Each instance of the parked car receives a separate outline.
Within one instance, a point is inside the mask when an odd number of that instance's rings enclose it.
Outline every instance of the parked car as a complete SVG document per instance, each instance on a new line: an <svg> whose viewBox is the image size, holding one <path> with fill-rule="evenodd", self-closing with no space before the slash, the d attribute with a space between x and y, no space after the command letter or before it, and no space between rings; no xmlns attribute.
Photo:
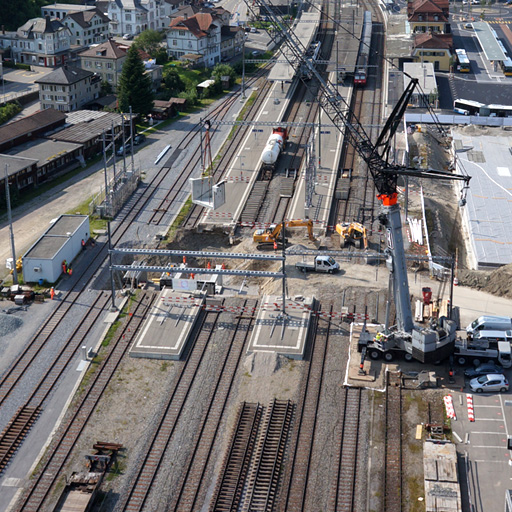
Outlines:
<svg viewBox="0 0 512 512"><path fill-rule="evenodd" d="M486 374L475 378L470 381L470 387L473 392L481 393L484 392L506 392L509 388L509 384L505 376L501 374Z"/></svg>
<svg viewBox="0 0 512 512"><path fill-rule="evenodd" d="M146 136L143 134L136 134L134 137L134 145L138 145L142 143L146 140Z"/></svg>
<svg viewBox="0 0 512 512"><path fill-rule="evenodd" d="M473 25L470 23L468 23L464 25L464 28L469 30L473 30Z"/></svg>
<svg viewBox="0 0 512 512"><path fill-rule="evenodd" d="M481 364L475 368L466 369L464 373L466 377L470 378L474 378L482 375L491 374L502 374L504 370L502 366L496 364L491 362Z"/></svg>
<svg viewBox="0 0 512 512"><path fill-rule="evenodd" d="M131 152L131 144L129 143L127 143L125 147L123 146L120 147L116 152L116 156L123 156L123 154L127 154Z"/></svg>
<svg viewBox="0 0 512 512"><path fill-rule="evenodd" d="M128 33L126 35L125 33L122 37L123 40L131 40L133 39L133 35Z"/></svg>
<svg viewBox="0 0 512 512"><path fill-rule="evenodd" d="M256 57L260 55L262 53L259 51L255 50L251 52L253 57Z"/></svg>
<svg viewBox="0 0 512 512"><path fill-rule="evenodd" d="M250 30L251 33L256 33L258 32L256 28L255 27L251 27Z"/></svg>

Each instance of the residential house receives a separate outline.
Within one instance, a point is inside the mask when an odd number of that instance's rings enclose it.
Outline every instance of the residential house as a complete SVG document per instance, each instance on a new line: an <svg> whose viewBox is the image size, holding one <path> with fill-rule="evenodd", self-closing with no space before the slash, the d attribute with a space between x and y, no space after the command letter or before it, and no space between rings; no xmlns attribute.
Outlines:
<svg viewBox="0 0 512 512"><path fill-rule="evenodd" d="M197 65L203 65L207 67L211 67L220 62L221 56L221 28L223 24L222 19L214 13L200 12L190 17L186 15L171 19L167 36L168 53L171 57L179 59L187 59L190 55Z"/></svg>
<svg viewBox="0 0 512 512"><path fill-rule="evenodd" d="M84 5L72 4L56 3L52 3L41 7L41 12L43 17L48 16L52 18L57 18L62 22L69 12L76 12L95 11L95 5Z"/></svg>
<svg viewBox="0 0 512 512"><path fill-rule="evenodd" d="M447 34L451 32L449 20L449 0L414 0L408 2L407 9L408 20L410 27L411 33L424 33Z"/></svg>
<svg viewBox="0 0 512 512"><path fill-rule="evenodd" d="M164 0L113 0L109 2L108 15L110 19L110 33L114 35L122 35L127 34L136 35L147 29L158 29L162 28L162 21L165 20L165 11Z"/></svg>
<svg viewBox="0 0 512 512"><path fill-rule="evenodd" d="M432 62L435 71L449 71L450 67L453 45L453 38L452 34L443 34L421 33L415 35L413 45L412 56L416 62Z"/></svg>
<svg viewBox="0 0 512 512"><path fill-rule="evenodd" d="M112 39L108 41L79 53L80 67L84 70L93 72L100 76L102 81L109 83L115 91L122 71L123 64L126 59L127 54L126 50L122 49Z"/></svg>
<svg viewBox="0 0 512 512"><path fill-rule="evenodd" d="M182 7L186 6L186 0L163 0L161 4L161 13L160 20L161 24L159 28L166 29L169 23L169 19Z"/></svg>
<svg viewBox="0 0 512 512"><path fill-rule="evenodd" d="M71 40L71 35L69 29L58 20L47 16L44 18L35 18L28 21L16 31L16 38L11 40L12 46L11 46L13 58L22 63L48 67L55 67L63 64L69 56Z"/></svg>
<svg viewBox="0 0 512 512"><path fill-rule="evenodd" d="M230 59L237 55L241 54L245 32L243 27L225 25L221 27L221 60L225 61Z"/></svg>
<svg viewBox="0 0 512 512"><path fill-rule="evenodd" d="M101 78L90 71L65 65L40 79L35 82L39 85L40 104L41 110L52 108L65 112L68 112L79 109L84 105L93 100L99 97L101 85Z"/></svg>
<svg viewBox="0 0 512 512"><path fill-rule="evenodd" d="M71 12L67 13L65 17L61 22L69 28L71 35L71 44L81 46L89 46L93 44L99 44L108 40L109 28L109 18L95 8L94 10L87 10Z"/></svg>

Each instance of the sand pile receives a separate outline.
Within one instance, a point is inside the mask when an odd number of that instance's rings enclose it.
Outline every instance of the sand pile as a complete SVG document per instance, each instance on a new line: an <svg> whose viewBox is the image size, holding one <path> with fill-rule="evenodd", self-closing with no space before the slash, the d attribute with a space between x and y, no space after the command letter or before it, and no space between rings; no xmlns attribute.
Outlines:
<svg viewBox="0 0 512 512"><path fill-rule="evenodd" d="M457 277L460 285L466 286L478 289L497 296L503 297L512 298L512 263L490 272L464 270L460 270Z"/></svg>

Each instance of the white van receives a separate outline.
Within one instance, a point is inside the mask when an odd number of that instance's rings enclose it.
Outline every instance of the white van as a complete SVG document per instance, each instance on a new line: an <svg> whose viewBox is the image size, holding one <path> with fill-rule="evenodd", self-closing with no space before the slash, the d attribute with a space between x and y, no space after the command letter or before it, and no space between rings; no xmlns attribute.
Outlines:
<svg viewBox="0 0 512 512"><path fill-rule="evenodd" d="M498 316L488 316L484 315L479 317L469 325L467 326L466 330L468 337L475 336L480 331L503 331L512 330L512 318L508 317Z"/></svg>

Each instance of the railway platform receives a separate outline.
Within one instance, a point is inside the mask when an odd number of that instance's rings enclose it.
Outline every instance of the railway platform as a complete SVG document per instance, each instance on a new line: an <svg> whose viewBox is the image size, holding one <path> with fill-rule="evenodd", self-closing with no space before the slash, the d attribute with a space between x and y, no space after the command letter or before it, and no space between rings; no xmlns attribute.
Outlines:
<svg viewBox="0 0 512 512"><path fill-rule="evenodd" d="M130 350L130 356L142 358L179 360L185 349L191 333L199 317L204 301L204 296L163 288L139 334Z"/></svg>
<svg viewBox="0 0 512 512"><path fill-rule="evenodd" d="M292 358L302 360L304 355L307 337L313 312L314 297L307 297L302 300L286 300L286 317L281 316L282 298L275 296L264 296L262 303L258 311L248 349L247 354L258 352L272 352Z"/></svg>
<svg viewBox="0 0 512 512"><path fill-rule="evenodd" d="M319 163L315 183L315 188L310 208L306 208L306 189L305 170L306 164L304 160L300 172L300 179L293 198L287 217L291 219L309 218L315 222L315 229L321 228L320 235L325 234L333 200L335 199L335 192L337 173L343 145L344 129L343 133L334 125L315 129L315 139L317 146L317 155ZM352 92L352 86L339 86L338 91L349 103ZM321 117L321 125L330 125L331 121L322 110ZM345 177L342 175L341 180Z"/></svg>
<svg viewBox="0 0 512 512"><path fill-rule="evenodd" d="M225 194L226 200L225 204L215 210L206 210L199 223L203 229L211 229L217 226L234 226L238 221L251 191L258 176L261 165L261 153L272 131L272 126L258 126L257 122L268 122L278 126L284 115L294 92L297 82L295 80L292 84L276 83L272 86L271 90L255 120L255 125L242 142L229 168L223 178L226 182Z"/></svg>

